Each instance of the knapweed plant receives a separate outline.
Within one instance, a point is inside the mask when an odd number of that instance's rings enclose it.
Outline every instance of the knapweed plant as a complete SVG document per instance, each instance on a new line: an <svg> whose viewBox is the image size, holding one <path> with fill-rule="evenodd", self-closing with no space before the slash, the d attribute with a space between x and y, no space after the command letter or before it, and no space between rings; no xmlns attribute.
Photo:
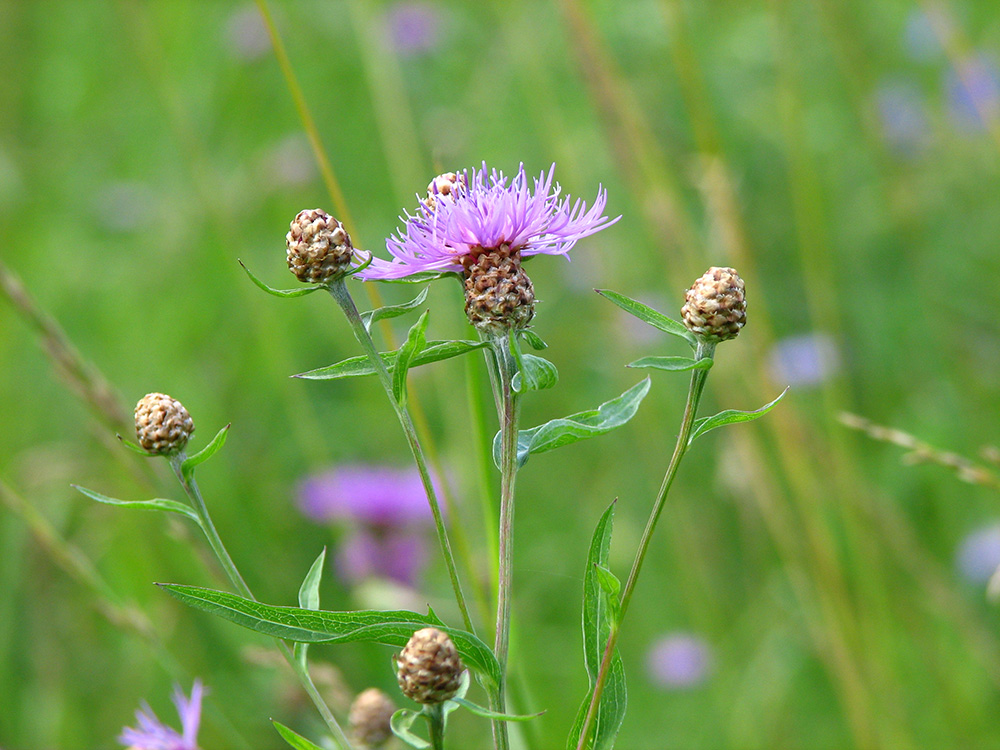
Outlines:
<svg viewBox="0 0 1000 750"><path fill-rule="evenodd" d="M363 353L297 377L327 381L375 374L405 435L429 505L461 621L446 623L433 611L327 611L320 609L319 586L326 551L317 558L298 591L299 608L258 603L220 539L195 479L195 469L223 446L228 427L221 429L204 449L190 456L185 452L195 424L180 402L159 392L144 396L135 409L138 452L167 457L188 502L163 499L123 502L83 488L81 492L98 501L165 511L185 516L202 530L236 592L217 591L181 584L160 584L165 591L191 606L273 637L324 719L334 746L341 748L379 747L394 734L414 748L445 748L448 715L461 707L491 721L495 750L509 748L508 721L548 719L507 713L511 618L514 599L511 577L517 474L532 456L612 431L630 421L652 385L648 377L597 407L524 429L520 422L522 399L557 384L557 366L535 353L547 347L530 326L535 319L535 291L525 268L532 255L567 255L577 242L612 226L618 219L605 216L606 193L600 188L591 205L562 196L552 169L531 180L522 166L513 178L482 168L437 176L413 212L402 215L402 228L387 240L390 261L356 248L341 223L320 209L301 211L286 236L288 267L305 286L283 291L272 289L247 271L254 283L275 296L291 298L325 289L341 309ZM777 400L756 411L727 410L713 416L696 417L717 345L737 336L746 322L745 284L734 269L713 267L686 292L680 323L618 292L597 290L606 301L690 346L691 356L645 356L629 367L690 373L689 389L674 448L624 585L608 565L615 503L598 518L583 568L583 653L591 685L567 734L567 749L612 748L626 712L626 680L617 643L655 528L684 454L696 438L722 425L753 420L771 409ZM407 374L410 369L477 351L483 353L499 422L492 453L498 475L499 512L495 522L496 575L495 622L474 622L425 452L408 407ZM357 695L345 729L313 684L308 657L309 644L369 641L400 649L393 662L401 693L420 708L399 708L382 692L371 688ZM428 310L421 313L397 350L379 352L370 333L378 320L418 313L427 288L409 302L359 313L348 287L355 281L429 283L442 279L457 280L464 295L464 312L476 336L459 340L430 339ZM277 729L292 747L316 749L317 745L275 721ZM467 700L472 676L489 701L485 708ZM453 747L471 747L469 738L452 738Z"/></svg>

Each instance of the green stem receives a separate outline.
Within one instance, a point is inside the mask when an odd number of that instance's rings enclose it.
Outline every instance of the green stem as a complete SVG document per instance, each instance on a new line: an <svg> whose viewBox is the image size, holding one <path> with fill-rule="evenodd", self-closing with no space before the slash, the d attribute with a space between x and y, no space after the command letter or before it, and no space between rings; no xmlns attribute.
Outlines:
<svg viewBox="0 0 1000 750"><path fill-rule="evenodd" d="M688 396L677 441L667 469L638 546L631 570L621 596L620 613L616 625L611 629L594 686L594 690L580 735L577 750L586 750L605 686L622 624L631 600L634 589L656 525L664 507L667 496L682 459L686 452L694 420L709 371L697 369L692 372ZM699 340L694 359L699 360L712 357L716 345Z"/></svg>
<svg viewBox="0 0 1000 750"><path fill-rule="evenodd" d="M430 704L425 707L424 713L428 717L429 725L429 732L431 744L433 750L444 750L444 732L445 730L442 704Z"/></svg>
<svg viewBox="0 0 1000 750"><path fill-rule="evenodd" d="M492 338L492 350L495 354L496 374L495 382L499 387L501 449L500 456L501 487L499 523L499 547L497 612L494 651L500 665L503 677L497 689L493 711L506 714L505 687L510 635L511 607L512 554L515 479L518 468L517 461L517 445L520 399L513 389L513 378L517 371L517 366L510 337L505 335ZM495 719L493 723L495 744L498 750L506 750L509 743L506 723Z"/></svg>
<svg viewBox="0 0 1000 750"><path fill-rule="evenodd" d="M420 476L431 509L436 530L456 600L466 628L471 634L475 631L459 579L452 549L424 453L408 410L397 402L393 394L392 379L363 322L343 278L330 282L328 290L343 311L356 337L369 359L385 391L402 427Z"/></svg>
<svg viewBox="0 0 1000 750"><path fill-rule="evenodd" d="M183 452L170 457L170 464L199 517L202 528L214 553L236 590L247 599L256 600L221 540L194 477L185 478L181 466L186 456ZM275 638L280 650L324 720L335 741L345 750L351 750L352 746L333 714L313 682L306 663L302 660L296 659L292 650L285 641Z"/></svg>

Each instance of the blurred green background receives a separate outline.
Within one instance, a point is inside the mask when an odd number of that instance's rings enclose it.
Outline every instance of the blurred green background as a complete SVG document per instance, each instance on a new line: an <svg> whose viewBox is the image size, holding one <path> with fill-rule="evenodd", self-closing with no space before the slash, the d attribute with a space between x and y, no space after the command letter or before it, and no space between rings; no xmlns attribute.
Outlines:
<svg viewBox="0 0 1000 750"><path fill-rule="evenodd" d="M273 18L347 206L355 245L384 254L384 239L435 173L478 164L535 175L554 161L564 191L590 201L602 183L618 225L576 246L570 263L547 257L528 266L540 301L535 325L562 377L557 389L525 398L524 426L598 405L641 379L622 365L647 354L682 354L677 342L633 322L590 290L610 287L676 316L686 287L710 265L735 265L747 281L750 322L738 340L720 347L703 409L758 407L791 383L787 399L763 421L710 434L686 460L659 529L621 640L631 690L619 748L1000 748L1000 617L984 582L1000 559L1000 498L987 476L968 484L938 465L903 466L903 450L846 429L837 419L845 409L971 457L995 438L1000 399L1000 73L1000 5L994 2L586 0L272 2ZM336 209L256 4L219 0L0 1L0 259L26 293L7 285L0 306L0 739L3 749L111 748L143 698L175 726L169 691L200 676L209 687L200 745L206 748L281 748L269 716L317 738L322 728L263 638L184 607L150 585L155 580L226 586L194 530L158 515L100 506L71 490L71 481L126 499L180 496L164 467L123 450L112 435L127 432L133 403L150 390L182 399L198 426L195 448L232 421L228 445L198 475L233 557L261 600L291 605L304 572L325 544L335 551L345 530L309 522L295 507L296 486L308 474L351 461L406 466L408 451L376 381L303 382L287 376L359 353L343 318L325 295L279 301L251 286L235 259L278 288L295 285L284 266L283 234L300 208ZM687 378L654 372L654 388L634 421L618 432L533 459L519 476L514 600L517 709L548 712L526 726L523 739L534 750L560 748L586 686L578 627L582 573L590 532L608 502L619 497L612 568L624 576L671 449ZM468 400L483 395L480 359L415 370L410 380L439 454L481 577L489 570ZM388 649L371 645L313 648L336 709L370 684L393 690ZM708 655L708 670L680 686L649 670L648 650L666 635L695 637ZM430 291L431 338L470 337L457 288L439 282ZM329 571L321 592L326 609L357 608L401 594L348 586ZM435 555L413 600L457 621L442 566ZM460 715L450 746L487 747L487 723ZM89 367L81 371L54 337L54 324ZM81 382L110 384L103 399L80 397ZM412 288L381 285L383 300L405 301ZM357 301L369 304L365 286L351 282ZM392 321L397 341L413 319Z"/></svg>

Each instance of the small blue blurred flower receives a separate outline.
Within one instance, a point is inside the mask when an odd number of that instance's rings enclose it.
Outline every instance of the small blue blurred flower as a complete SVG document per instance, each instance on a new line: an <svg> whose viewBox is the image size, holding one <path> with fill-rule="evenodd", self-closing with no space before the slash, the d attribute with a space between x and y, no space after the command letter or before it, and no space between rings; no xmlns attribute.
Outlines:
<svg viewBox="0 0 1000 750"><path fill-rule="evenodd" d="M198 750L196 737L199 729L202 699L204 691L200 680L196 679L193 685L190 700L186 698L180 688L176 686L173 698L181 720L182 733L162 724L146 702L142 702L142 708L135 713L139 729L125 727L118 740L121 744L133 750Z"/></svg>
<svg viewBox="0 0 1000 750"><path fill-rule="evenodd" d="M985 585L990 579L1000 566L1000 524L981 528L967 535L960 544L956 554L956 565L961 575L969 582L978 585Z"/></svg>
<svg viewBox="0 0 1000 750"><path fill-rule="evenodd" d="M696 635L687 633L670 633L654 641L647 654L647 669L651 681L664 689L683 689L695 687L706 680L712 670L712 657L710 648L705 640Z"/></svg>
<svg viewBox="0 0 1000 750"><path fill-rule="evenodd" d="M387 44L401 57L411 57L430 52L437 48L443 25L440 9L428 3L408 1L395 3L386 11L384 19L386 40Z"/></svg>
<svg viewBox="0 0 1000 750"><path fill-rule="evenodd" d="M949 109L953 119L959 127L971 130L984 129L989 120L1000 116L1000 71L995 62L983 54L966 60L948 72L946 85Z"/></svg>
<svg viewBox="0 0 1000 750"><path fill-rule="evenodd" d="M770 369L775 382L780 384L798 386L810 386L819 384L835 374L839 367L839 357L833 338L820 332L787 337L776 342L770 353Z"/></svg>
<svg viewBox="0 0 1000 750"><path fill-rule="evenodd" d="M889 147L905 156L911 154L928 143L930 132L925 100L917 86L911 82L893 79L880 83L875 92L875 101L883 138Z"/></svg>

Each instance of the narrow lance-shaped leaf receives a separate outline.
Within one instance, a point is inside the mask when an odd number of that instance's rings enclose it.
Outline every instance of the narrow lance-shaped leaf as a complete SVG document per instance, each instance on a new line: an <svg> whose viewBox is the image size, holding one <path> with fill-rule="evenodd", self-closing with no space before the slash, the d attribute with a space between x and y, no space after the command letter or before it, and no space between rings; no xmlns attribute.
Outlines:
<svg viewBox="0 0 1000 750"><path fill-rule="evenodd" d="M76 485L70 485L75 489L94 500L102 503L126 507L132 507L141 509L168 512L183 515L201 526L201 521L194 509L189 506L179 502L167 499L157 498L149 500L135 501L125 501L110 497Z"/></svg>
<svg viewBox="0 0 1000 750"><path fill-rule="evenodd" d="M544 350L548 345L535 333L529 329L523 329L518 332L518 335L532 347L536 351Z"/></svg>
<svg viewBox="0 0 1000 750"><path fill-rule="evenodd" d="M594 410L582 412L563 418L552 420L542 425L518 432L517 465L523 466L531 454L540 453L606 433L627 423L634 415L650 387L650 379L646 378L616 398L606 402ZM493 454L496 465L500 466L500 435L496 434L493 444Z"/></svg>
<svg viewBox="0 0 1000 750"><path fill-rule="evenodd" d="M309 569L300 587L298 594L299 606L305 609L318 610L320 605L319 590L326 553L325 547ZM307 669L307 653L309 643L296 643L293 649L295 657L303 667Z"/></svg>
<svg viewBox="0 0 1000 750"><path fill-rule="evenodd" d="M753 421L759 418L771 410L785 395L788 391L787 387L777 398L759 409L753 411L725 410L709 417L701 418L695 421L688 443L689 446L695 439L716 428L731 424Z"/></svg>
<svg viewBox="0 0 1000 750"><path fill-rule="evenodd" d="M190 479L196 466L206 461L222 448L225 443L231 424L226 424L214 437L210 443L201 450L183 461L181 467L181 471L183 476L186 480Z"/></svg>
<svg viewBox="0 0 1000 750"><path fill-rule="evenodd" d="M462 340L445 341L435 340L427 343L424 349L417 354L410 363L410 368L455 357L488 346L489 342ZM374 374L374 369L366 355L360 355L343 360L335 364L295 375L296 378L315 380L324 380L363 376ZM398 351L380 353L389 371L394 370Z"/></svg>
<svg viewBox="0 0 1000 750"><path fill-rule="evenodd" d="M372 642L403 648L415 631L429 626L436 627L449 635L466 665L478 673L492 689L500 681L500 667L492 651L474 634L446 626L432 612L426 615L408 611L357 611L335 612L264 604L226 592L179 584L157 584L180 601L193 607L222 617L251 630L286 640L307 643L342 643L359 641Z"/></svg>
<svg viewBox="0 0 1000 750"><path fill-rule="evenodd" d="M383 306L371 311L363 312L360 316L366 329L369 330L372 324L380 320L394 318L402 315L415 309L421 305L426 298L429 287L425 287L416 298L408 302L397 305Z"/></svg>
<svg viewBox="0 0 1000 750"><path fill-rule="evenodd" d="M272 723L281 737L285 740L288 745L296 750L324 750L314 743L298 734L289 728L278 722L272 720Z"/></svg>
<svg viewBox="0 0 1000 750"><path fill-rule="evenodd" d="M628 368L649 368L667 371L682 371L696 369L710 369L714 363L713 359L707 357L697 360L691 358L671 356L651 356L641 358L628 364Z"/></svg>
<svg viewBox="0 0 1000 750"><path fill-rule="evenodd" d="M697 348L697 339L683 324L668 317L646 305L616 292L608 290L595 290L601 295L625 311L652 326L664 332L684 339L693 349Z"/></svg>
<svg viewBox="0 0 1000 750"><path fill-rule="evenodd" d="M417 354L426 346L426 333L429 311L425 311L410 329L406 340L399 350L392 373L393 381L393 394L395 399L400 406L405 406L406 400L406 377L412 361Z"/></svg>
<svg viewBox="0 0 1000 750"><path fill-rule="evenodd" d="M620 585L608 568L609 555L615 504L611 504L601 517L593 536L584 577L583 632L584 658L590 681L590 688L579 710L567 741L567 750L576 750L589 707L608 638L616 624L609 589L613 591ZM621 657L616 648L586 747L595 750L608 750L612 747L625 715L627 699L624 671Z"/></svg>
<svg viewBox="0 0 1000 750"><path fill-rule="evenodd" d="M269 286L253 274L249 269L242 261L238 259L239 263L253 283L264 291L277 297L286 298L290 298L303 296L324 288L326 286L321 284L296 288L288 290L279 290Z"/></svg>

